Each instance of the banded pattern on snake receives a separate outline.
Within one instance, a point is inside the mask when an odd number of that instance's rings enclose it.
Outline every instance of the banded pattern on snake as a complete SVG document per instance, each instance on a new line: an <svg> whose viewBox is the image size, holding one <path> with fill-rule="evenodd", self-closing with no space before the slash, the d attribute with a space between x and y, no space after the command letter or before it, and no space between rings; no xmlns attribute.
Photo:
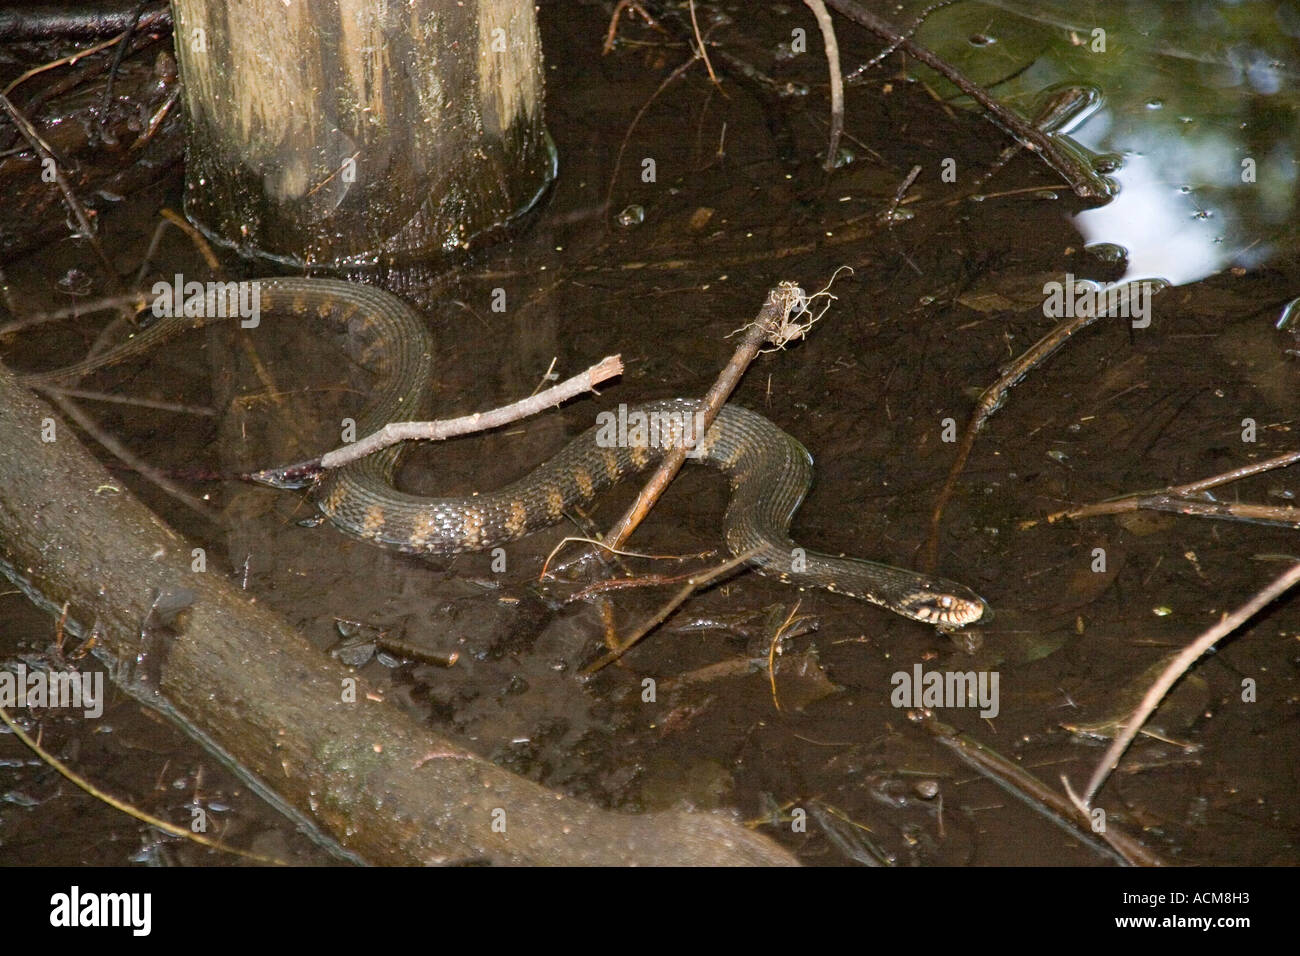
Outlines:
<svg viewBox="0 0 1300 956"><path fill-rule="evenodd" d="M798 441L755 412L727 405L697 444L692 460L717 467L729 477L732 493L724 521L725 542L733 556L753 552L750 561L759 571L800 587L817 587L863 600L924 623L958 627L978 621L988 610L984 600L960 584L876 562L828 555L798 547L788 535L789 524L812 483L812 458ZM461 498L425 498L396 490L392 479L403 447L393 446L325 474L314 491L321 512L340 530L381 546L407 552L445 555L493 547L558 523L569 505L588 501L617 482L658 462L663 447L602 447L593 427L522 479L499 490ZM394 295L366 285L316 278L269 278L250 282L261 312L303 316L314 314L346 333L360 363L374 370L382 384L357 420L358 433L364 435L391 421L417 420L425 413L427 391L435 370L433 339L418 314ZM121 345L97 357L53 372L23 376L30 385L50 384L137 356L183 331L227 318L208 315L165 317ZM630 410L668 421L686 421L696 408L695 400L675 399L644 404Z"/></svg>

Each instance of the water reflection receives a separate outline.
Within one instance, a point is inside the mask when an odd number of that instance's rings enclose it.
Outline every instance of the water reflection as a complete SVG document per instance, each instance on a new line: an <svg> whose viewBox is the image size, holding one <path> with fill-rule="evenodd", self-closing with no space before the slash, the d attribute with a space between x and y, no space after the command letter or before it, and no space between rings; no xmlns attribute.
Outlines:
<svg viewBox="0 0 1300 956"><path fill-rule="evenodd" d="M1066 83L1096 85L1103 93L1105 103L1068 131L1071 139L1094 153L1122 155L1122 167L1108 174L1120 184L1119 195L1108 205L1079 214L1074 221L1089 243L1114 243L1129 250L1124 281L1158 276L1182 285L1231 266L1257 267L1294 250L1297 165L1297 90L1300 77L1300 14L1290 2L1233 3L1222 0L1107 2L993 0L958 4L932 14L917 36L1028 116L1048 90ZM910 22L926 3L898 15L898 22ZM998 42L972 45L972 30ZM943 83L931 74L923 78L942 89Z"/></svg>

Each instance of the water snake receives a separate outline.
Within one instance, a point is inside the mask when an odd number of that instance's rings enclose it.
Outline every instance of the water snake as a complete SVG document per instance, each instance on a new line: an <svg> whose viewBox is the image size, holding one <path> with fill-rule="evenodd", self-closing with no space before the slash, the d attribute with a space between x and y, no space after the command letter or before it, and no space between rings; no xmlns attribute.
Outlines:
<svg viewBox="0 0 1300 956"><path fill-rule="evenodd" d="M339 530L382 546L406 552L445 555L493 547L558 523L569 505L590 501L603 490L659 461L664 444L598 441L598 427L591 428L522 479L499 490L461 498L427 498L406 494L394 488L393 475L403 447L398 444L325 474L313 493L321 511ZM988 610L982 599L962 585L880 563L823 554L797 546L788 535L789 524L812 483L812 458L800 443L764 417L727 404L697 446L693 460L717 467L729 477L732 493L723 524L727 548L734 556L753 552L750 559L759 571L804 588L814 586L867 601L920 622L957 627L979 620ZM435 374L434 343L419 314L393 295L363 284L316 278L272 278L240 283L240 291L259 319L262 313L318 317L343 334L358 363L374 371L382 383L357 420L358 434L365 435L390 421L417 420L425 414L427 389ZM192 315L170 315L100 356L55 371L24 376L25 383L37 386L84 374L144 352L187 329L239 317L236 310L213 307L224 302L218 297ZM697 405L692 399L671 399L637 406L626 413L668 423L689 420Z"/></svg>

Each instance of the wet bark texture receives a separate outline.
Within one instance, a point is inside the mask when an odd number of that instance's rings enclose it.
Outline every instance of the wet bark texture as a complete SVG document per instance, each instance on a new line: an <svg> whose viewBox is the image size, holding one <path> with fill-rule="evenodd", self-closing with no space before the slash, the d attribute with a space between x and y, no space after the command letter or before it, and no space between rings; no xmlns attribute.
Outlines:
<svg viewBox="0 0 1300 956"><path fill-rule="evenodd" d="M0 536L0 560L7 575L48 607L69 606L70 631L99 634L96 651L119 684L141 700L169 714L198 739L359 858L372 863L411 864L484 860L504 864L789 864L793 858L772 843L721 817L677 812L631 816L599 810L508 773L429 730L358 682L354 704L345 700L344 688L355 675L313 649L299 633L213 571L195 572L191 545L161 522L90 456L51 408L0 369Z"/></svg>
<svg viewBox="0 0 1300 956"><path fill-rule="evenodd" d="M443 256L461 249L529 209L554 178L554 150L543 124L541 53L533 5L527 0L479 0L453 4L429 0L393 5L357 4L334 0L287 6L275 0L230 4L222 0L176 0L175 37L187 113L186 213L215 240L244 254L295 266L355 267Z"/></svg>

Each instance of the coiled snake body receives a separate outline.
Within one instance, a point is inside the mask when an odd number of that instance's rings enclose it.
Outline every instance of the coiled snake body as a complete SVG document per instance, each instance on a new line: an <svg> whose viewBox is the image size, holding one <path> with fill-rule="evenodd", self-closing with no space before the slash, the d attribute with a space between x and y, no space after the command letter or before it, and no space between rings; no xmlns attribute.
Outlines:
<svg viewBox="0 0 1300 956"><path fill-rule="evenodd" d="M445 555L489 548L558 523L569 505L589 501L603 490L659 461L664 448L653 445L605 445L593 427L522 479L499 490L462 498L427 498L406 494L393 487L393 475L403 446L396 445L326 473L314 494L321 512L342 532L403 552ZM801 548L790 539L787 527L812 483L812 459L801 444L762 416L728 404L696 446L692 459L718 468L730 477L732 494L724 520L726 546L733 555L749 553L757 570L801 587L814 586L868 601L921 622L956 627L977 621L988 610L981 598L962 585L876 562L832 556ZM417 420L424 415L427 390L435 371L433 341L419 315L395 296L366 285L326 279L272 278L246 283L259 312L318 316L343 330L360 363L376 372L383 384L357 421L358 434L365 435L391 421ZM29 385L48 384L138 355L180 332L226 318L210 315L166 317L104 355L57 371L23 377ZM687 421L697 406L693 400L677 399L639 405L626 413L666 422Z"/></svg>

